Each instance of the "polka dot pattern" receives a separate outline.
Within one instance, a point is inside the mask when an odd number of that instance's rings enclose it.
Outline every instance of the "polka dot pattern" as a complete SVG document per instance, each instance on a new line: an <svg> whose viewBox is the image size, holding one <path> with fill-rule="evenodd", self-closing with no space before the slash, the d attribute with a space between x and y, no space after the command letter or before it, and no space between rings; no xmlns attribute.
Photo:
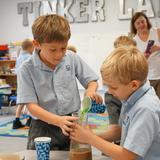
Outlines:
<svg viewBox="0 0 160 160"><path fill-rule="evenodd" d="M103 104L97 104L96 101L92 100L92 105L90 110L88 111L91 113L104 113L106 109L106 106Z"/></svg>

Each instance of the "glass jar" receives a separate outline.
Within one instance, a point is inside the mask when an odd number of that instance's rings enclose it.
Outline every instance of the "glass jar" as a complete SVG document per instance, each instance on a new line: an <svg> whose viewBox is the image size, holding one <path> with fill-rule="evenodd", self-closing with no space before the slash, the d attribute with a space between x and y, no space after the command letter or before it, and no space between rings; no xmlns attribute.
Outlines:
<svg viewBox="0 0 160 160"><path fill-rule="evenodd" d="M70 152L69 156L70 158L68 159L73 160L92 160L92 152L91 145L87 144L80 143L76 141L72 140L71 139L70 148ZM86 114L85 117L84 115L82 120L80 117L77 123L84 126L88 125L88 120L87 120L88 118ZM78 112L76 112L71 115L73 116L78 116Z"/></svg>

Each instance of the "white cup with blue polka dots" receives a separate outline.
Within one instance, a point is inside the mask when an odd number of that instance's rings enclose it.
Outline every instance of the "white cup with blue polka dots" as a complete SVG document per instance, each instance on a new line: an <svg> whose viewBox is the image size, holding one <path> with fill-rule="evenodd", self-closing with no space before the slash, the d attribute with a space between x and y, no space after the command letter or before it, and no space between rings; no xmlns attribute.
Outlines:
<svg viewBox="0 0 160 160"><path fill-rule="evenodd" d="M38 137L34 139L36 149L37 155L37 160L49 160L50 147L51 139L50 137Z"/></svg>

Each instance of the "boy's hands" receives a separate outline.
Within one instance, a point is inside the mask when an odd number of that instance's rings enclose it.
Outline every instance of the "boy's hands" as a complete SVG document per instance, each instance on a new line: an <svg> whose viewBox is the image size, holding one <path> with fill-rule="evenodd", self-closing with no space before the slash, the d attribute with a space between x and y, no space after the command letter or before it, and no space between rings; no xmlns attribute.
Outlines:
<svg viewBox="0 0 160 160"><path fill-rule="evenodd" d="M58 121L58 126L61 128L64 135L69 136L70 132L71 132L74 125L74 123L78 118L79 117L65 116L60 116L59 123Z"/></svg>
<svg viewBox="0 0 160 160"><path fill-rule="evenodd" d="M84 127L83 127L78 124L74 124L74 126L71 132L70 133L70 138L81 143L89 143L89 141L91 138L91 137L93 134L89 128L86 127L88 126Z"/></svg>
<svg viewBox="0 0 160 160"><path fill-rule="evenodd" d="M102 97L94 91L88 90L87 89L84 95L85 96L87 96L96 101L97 104L101 104L103 101Z"/></svg>
<svg viewBox="0 0 160 160"><path fill-rule="evenodd" d="M87 96L96 101L97 104L101 104L103 101L102 97L98 94L97 95L96 91L98 87L98 85L96 81L92 81L88 83L86 90L84 94L84 96Z"/></svg>

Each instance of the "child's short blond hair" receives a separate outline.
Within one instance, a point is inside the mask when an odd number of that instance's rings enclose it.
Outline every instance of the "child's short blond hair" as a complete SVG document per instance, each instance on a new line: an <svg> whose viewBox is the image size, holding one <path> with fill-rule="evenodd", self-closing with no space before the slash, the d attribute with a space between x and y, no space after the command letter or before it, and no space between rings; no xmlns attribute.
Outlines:
<svg viewBox="0 0 160 160"><path fill-rule="evenodd" d="M65 18L59 15L53 14L49 14L51 15L44 15L37 18L34 22L32 26L32 31L34 39L40 43L49 43L55 41L59 42L68 41L71 35L69 23Z"/></svg>
<svg viewBox="0 0 160 160"><path fill-rule="evenodd" d="M67 48L67 50L71 50L72 52L77 53L77 51L76 47L72 45L68 45Z"/></svg>
<svg viewBox="0 0 160 160"><path fill-rule="evenodd" d="M23 50L28 50L29 48L33 48L33 44L31 39L26 39L22 42L21 46Z"/></svg>
<svg viewBox="0 0 160 160"><path fill-rule="evenodd" d="M148 72L148 64L146 59L142 53L135 47L129 46L131 47L120 47L115 49L106 59L103 63L101 67L101 73L103 81L105 82L106 79L110 79L109 80L113 79L123 84L127 84L133 80L137 80L143 83L144 82L146 81Z"/></svg>
<svg viewBox="0 0 160 160"><path fill-rule="evenodd" d="M123 46L127 46L125 47L132 46L136 46L136 41L129 37L124 35L120 35L122 36L117 37L115 41L114 42L114 47L117 48Z"/></svg>

